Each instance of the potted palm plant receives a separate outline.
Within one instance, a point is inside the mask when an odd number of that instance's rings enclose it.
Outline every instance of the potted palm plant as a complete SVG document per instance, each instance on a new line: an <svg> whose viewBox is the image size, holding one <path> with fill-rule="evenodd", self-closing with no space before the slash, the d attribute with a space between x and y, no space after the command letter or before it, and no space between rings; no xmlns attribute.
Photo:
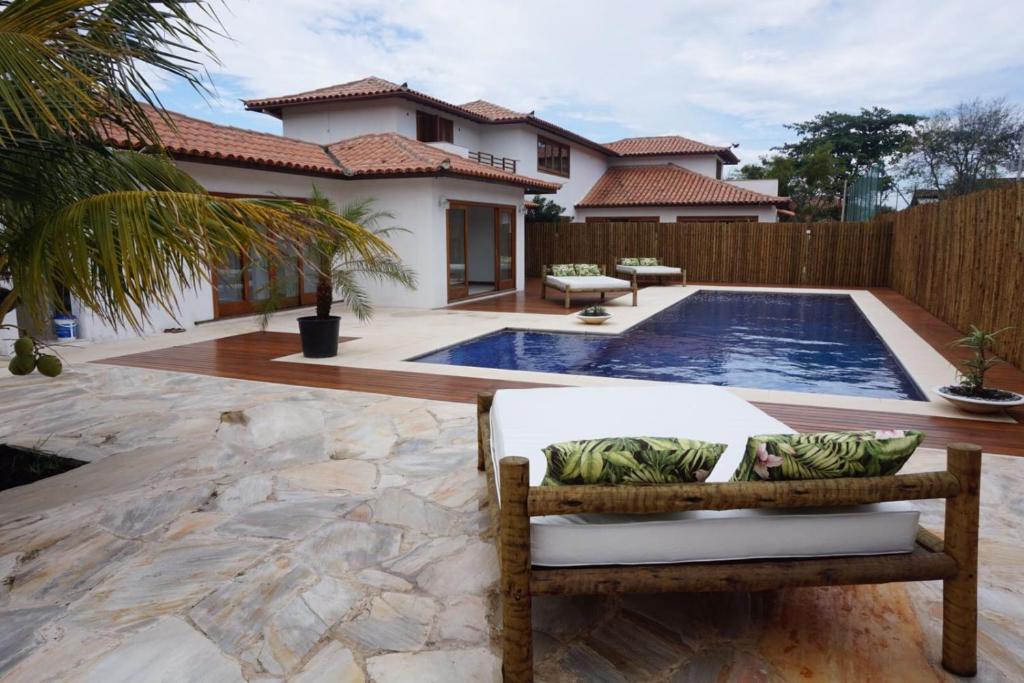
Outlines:
<svg viewBox="0 0 1024 683"><path fill-rule="evenodd" d="M966 412L979 413L994 413L1013 406L1024 405L1024 396L1015 392L986 387L985 378L986 372L1001 361L990 354L994 337L1010 328L988 333L972 325L968 335L954 342L955 346L968 349L973 353L970 357L959 362L963 369L959 372L959 383L934 388L936 393Z"/></svg>
<svg viewBox="0 0 1024 683"><path fill-rule="evenodd" d="M336 211L334 203L314 186L309 204L319 209L336 213L344 227L327 231L326 237L318 240L307 251L307 258L315 259L317 277L315 315L299 317L298 321L303 355L314 359L337 356L341 316L331 314L336 292L360 322L370 319L373 313L371 301L362 281L367 279L379 282L393 282L410 289L416 286L415 272L403 264L385 238L401 228L378 228L380 221L395 218L391 212L376 210L373 197L347 204L340 212Z"/></svg>

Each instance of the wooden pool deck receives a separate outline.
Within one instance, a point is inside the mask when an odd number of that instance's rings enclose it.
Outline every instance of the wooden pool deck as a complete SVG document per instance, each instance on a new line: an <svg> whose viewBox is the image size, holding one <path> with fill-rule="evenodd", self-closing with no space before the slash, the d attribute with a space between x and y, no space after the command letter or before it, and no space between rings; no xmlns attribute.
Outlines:
<svg viewBox="0 0 1024 683"><path fill-rule="evenodd" d="M397 371L276 361L272 359L300 352L298 334L274 332L252 332L218 339L105 359L100 363L291 385L347 390L436 400L472 403L479 392L507 388L525 388L556 385ZM1011 412L1014 423L758 402L756 406L799 431L842 429L920 429L927 434L925 445L940 448L951 442L964 441L980 444L986 451L1024 457L1024 409ZM884 289L869 290L949 361L955 361L962 352L948 345L961 334L893 290ZM561 302L540 300L538 282L530 281L526 291L470 302L456 308L464 310L566 314ZM1024 393L1024 373L1006 364L991 371L992 384ZM579 308L592 303L584 298Z"/></svg>

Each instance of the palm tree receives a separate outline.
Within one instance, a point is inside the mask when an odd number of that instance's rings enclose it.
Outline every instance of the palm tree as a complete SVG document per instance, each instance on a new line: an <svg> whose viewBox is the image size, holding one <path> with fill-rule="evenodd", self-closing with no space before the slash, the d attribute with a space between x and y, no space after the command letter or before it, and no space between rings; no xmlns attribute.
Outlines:
<svg viewBox="0 0 1024 683"><path fill-rule="evenodd" d="M0 321L16 306L38 321L68 293L111 324L140 330L154 306L173 312L181 286L192 286L209 276L210 266L231 252L249 249L264 258L301 255L309 244L344 243L346 252L368 263L398 259L380 235L319 205L273 199L242 199L211 196L163 153L153 116L175 125L159 104L152 78L179 78L198 91L205 92L200 57L211 56L204 42L219 24L206 0L0 0L0 225ZM104 132L113 128L144 144L141 151L111 150L104 143Z"/></svg>
<svg viewBox="0 0 1024 683"><path fill-rule="evenodd" d="M331 309L335 291L339 292L342 300L359 320L364 321L372 317L373 311L371 301L360 280L367 279L383 282L391 281L410 289L416 287L416 277L414 272L402 263L391 253L367 254L365 250L356 252L347 241L330 237L319 240L313 249L320 259L319 263L316 296L316 317L322 319L331 317ZM314 186L310 204L326 211L335 212L347 221L363 227L374 235L383 238L403 229L395 227L384 228L378 227L383 220L394 220L393 212L375 209L375 199L371 197L349 203L338 212L333 202Z"/></svg>

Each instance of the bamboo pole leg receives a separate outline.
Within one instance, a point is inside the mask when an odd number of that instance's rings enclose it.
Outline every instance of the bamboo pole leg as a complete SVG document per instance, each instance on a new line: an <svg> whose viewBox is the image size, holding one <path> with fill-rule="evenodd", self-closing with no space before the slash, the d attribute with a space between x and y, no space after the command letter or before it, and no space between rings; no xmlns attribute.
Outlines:
<svg viewBox="0 0 1024 683"><path fill-rule="evenodd" d="M569 289L566 289L564 296L564 305L565 309L569 309L571 300L571 294Z"/></svg>
<svg viewBox="0 0 1024 683"><path fill-rule="evenodd" d="M943 629L942 664L945 669L959 676L975 676L977 669L977 617L978 601L977 578L981 464L981 447L969 444L950 444L947 455L947 470L960 481L960 493L946 501L944 549L959 564L956 577L943 581Z"/></svg>
<svg viewBox="0 0 1024 683"><path fill-rule="evenodd" d="M485 471L486 467L486 458L490 448L489 440L485 431L484 421L489 419L489 413L494 397L493 392L480 392L477 397L477 411L478 427L477 431L478 445L478 457L477 466L479 471Z"/></svg>
<svg viewBox="0 0 1024 683"><path fill-rule="evenodd" d="M503 674L505 683L527 683L533 680L532 635L532 610L530 588L531 555L530 520L528 509L529 481L529 461L522 457L505 457L499 462L500 478L500 519L498 535L500 558L503 625L502 635L503 653Z"/></svg>

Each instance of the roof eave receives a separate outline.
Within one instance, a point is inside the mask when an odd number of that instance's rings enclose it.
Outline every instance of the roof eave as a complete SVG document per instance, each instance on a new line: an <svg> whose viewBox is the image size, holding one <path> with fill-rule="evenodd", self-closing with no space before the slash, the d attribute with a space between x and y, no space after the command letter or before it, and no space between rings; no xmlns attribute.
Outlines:
<svg viewBox="0 0 1024 683"><path fill-rule="evenodd" d="M619 208L642 207L662 207L705 206L782 206L790 204L790 200L781 197L784 201L699 201L677 202L662 201L617 203L603 203L583 202L576 204L574 208Z"/></svg>
<svg viewBox="0 0 1024 683"><path fill-rule="evenodd" d="M282 118L282 111L285 107L335 103L336 102L362 101L391 98L400 98L415 102L456 115L478 123L493 123L493 121L476 113L412 90L395 90L383 92L354 95L334 95L316 96L305 98L278 98L259 100L243 100L246 110L269 114L278 118Z"/></svg>

